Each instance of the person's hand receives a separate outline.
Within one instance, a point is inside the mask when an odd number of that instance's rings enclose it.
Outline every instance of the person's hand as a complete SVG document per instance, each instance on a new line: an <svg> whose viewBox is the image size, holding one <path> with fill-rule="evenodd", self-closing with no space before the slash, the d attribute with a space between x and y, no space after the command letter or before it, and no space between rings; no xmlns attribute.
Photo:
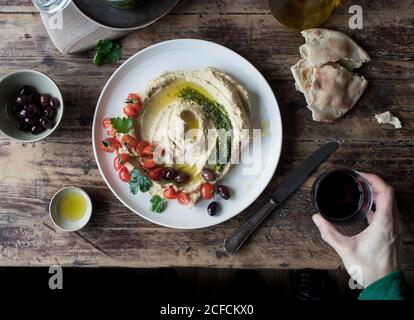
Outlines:
<svg viewBox="0 0 414 320"><path fill-rule="evenodd" d="M392 272L400 269L400 241L402 228L399 216L393 188L387 184L378 176L364 173L363 176L367 179L371 186L374 194L375 212L371 211L367 217L369 225L366 229L359 234L351 237L345 236L338 232L336 228L319 214L315 214L312 218L319 230L324 241L334 248L341 258L349 274L361 285L365 287ZM362 275L355 277L353 275L355 268L360 268Z"/></svg>

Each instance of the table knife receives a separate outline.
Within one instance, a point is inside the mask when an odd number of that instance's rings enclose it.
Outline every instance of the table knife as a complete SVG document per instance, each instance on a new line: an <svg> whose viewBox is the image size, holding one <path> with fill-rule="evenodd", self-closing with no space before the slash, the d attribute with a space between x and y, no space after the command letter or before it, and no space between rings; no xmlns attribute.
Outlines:
<svg viewBox="0 0 414 320"><path fill-rule="evenodd" d="M310 175L313 171L331 155L338 147L338 143L334 142L329 142L321 147L310 155L296 168L292 171L286 179L282 182L271 196L268 202L244 223L240 228L236 230L224 240L224 248L226 252L232 253L236 253L251 234L272 211L287 199L289 195L293 193Z"/></svg>

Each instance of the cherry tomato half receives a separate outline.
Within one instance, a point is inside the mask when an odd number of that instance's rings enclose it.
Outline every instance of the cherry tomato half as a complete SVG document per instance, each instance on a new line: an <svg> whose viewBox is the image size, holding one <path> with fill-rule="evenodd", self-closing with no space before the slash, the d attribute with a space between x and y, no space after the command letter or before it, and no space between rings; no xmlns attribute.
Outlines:
<svg viewBox="0 0 414 320"><path fill-rule="evenodd" d="M138 111L134 106L134 105L129 104L123 108L123 112L127 117L131 118L137 116L138 112Z"/></svg>
<svg viewBox="0 0 414 320"><path fill-rule="evenodd" d="M114 158L114 167L116 171L119 171L125 164L128 160L128 155L126 154L120 154L120 155Z"/></svg>
<svg viewBox="0 0 414 320"><path fill-rule="evenodd" d="M121 145L117 139L113 137L110 137L105 139L99 144L99 148L104 151L107 152L113 152L121 147Z"/></svg>
<svg viewBox="0 0 414 320"><path fill-rule="evenodd" d="M161 180L163 178L164 172L164 168L160 167L152 169L148 172L148 176L151 180L156 181Z"/></svg>
<svg viewBox="0 0 414 320"><path fill-rule="evenodd" d="M181 205L187 205L190 201L190 197L188 193L182 192L178 195L177 200Z"/></svg>
<svg viewBox="0 0 414 320"><path fill-rule="evenodd" d="M105 118L103 121L103 126L105 129L108 136L112 137L116 136L116 130L112 127L111 118Z"/></svg>
<svg viewBox="0 0 414 320"><path fill-rule="evenodd" d="M108 127L112 127L111 122L111 118L105 118L103 121L103 126L106 130Z"/></svg>
<svg viewBox="0 0 414 320"><path fill-rule="evenodd" d="M136 153L137 151L138 156L143 156L143 151L149 144L150 143L144 140L141 140L143 141L138 142L137 146L135 147Z"/></svg>
<svg viewBox="0 0 414 320"><path fill-rule="evenodd" d="M214 186L210 183L206 182L207 183L203 183L200 188L201 196L204 199L212 199L213 197Z"/></svg>
<svg viewBox="0 0 414 320"><path fill-rule="evenodd" d="M157 146L154 144L150 144L146 146L143 150L143 155L146 156L151 156L151 157L153 156L155 151L156 151Z"/></svg>
<svg viewBox="0 0 414 320"><path fill-rule="evenodd" d="M142 108L142 103L140 98L138 94L134 93L130 93L126 102L129 106L130 105L139 112Z"/></svg>
<svg viewBox="0 0 414 320"><path fill-rule="evenodd" d="M163 194L164 198L169 199L176 199L178 197L179 193L179 192L175 190L173 186L170 186L165 189Z"/></svg>
<svg viewBox="0 0 414 320"><path fill-rule="evenodd" d="M155 168L157 165L154 159L147 157L141 157L139 160L139 164L140 164L142 168L149 170Z"/></svg>
<svg viewBox="0 0 414 320"><path fill-rule="evenodd" d="M132 149L134 149L138 143L138 140L135 138L129 135L124 135L121 140L121 145L131 150Z"/></svg>
<svg viewBox="0 0 414 320"><path fill-rule="evenodd" d="M129 93L127 100L126 99L125 103L130 104L134 104L141 101L139 95L135 93Z"/></svg>
<svg viewBox="0 0 414 320"><path fill-rule="evenodd" d="M122 181L127 182L128 182L130 178L130 174L127 168L123 167L119 172L119 176Z"/></svg>

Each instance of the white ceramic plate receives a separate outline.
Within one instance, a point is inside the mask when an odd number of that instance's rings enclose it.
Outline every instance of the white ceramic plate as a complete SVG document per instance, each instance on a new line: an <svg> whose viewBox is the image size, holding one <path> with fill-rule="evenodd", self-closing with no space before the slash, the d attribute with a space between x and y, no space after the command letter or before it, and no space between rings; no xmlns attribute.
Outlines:
<svg viewBox="0 0 414 320"><path fill-rule="evenodd" d="M117 198L133 212L150 221L163 226L182 229L194 229L212 226L225 221L237 215L255 201L269 183L276 169L280 156L282 144L282 124L278 104L270 86L258 70L245 59L230 49L208 41L187 39L181 39L159 43L139 52L126 61L112 76L103 89L96 108L93 125L93 147L98 167L106 183ZM169 202L166 211L161 214L150 212L150 194L131 195L128 184L121 181L113 168L113 155L99 150L96 145L106 137L102 124L104 118L108 117L119 116L123 103L129 92L143 92L148 81L165 71L197 69L209 66L216 67L230 74L241 82L251 94L254 118L254 128L263 128L263 133L261 139L261 165L260 172L255 175L244 175L242 171L245 164L234 165L228 176L221 182L233 190L231 200L220 200L221 208L220 212L214 217L208 216L206 208L210 201L201 200L191 209L184 207L173 201Z"/></svg>

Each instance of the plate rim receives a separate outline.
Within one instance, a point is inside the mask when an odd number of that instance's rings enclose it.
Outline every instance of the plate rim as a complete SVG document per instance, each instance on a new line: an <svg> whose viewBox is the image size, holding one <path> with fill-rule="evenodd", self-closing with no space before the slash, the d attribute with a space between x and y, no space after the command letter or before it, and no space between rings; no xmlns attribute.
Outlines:
<svg viewBox="0 0 414 320"><path fill-rule="evenodd" d="M147 27L155 23L163 18L171 12L178 4L181 0L175 0L175 1L170 8L163 13L158 17L145 24L138 26L129 28L125 28L113 27L106 25L94 19L90 16L88 15L82 10L79 7L75 2L76 1L71 1L76 10L84 17L90 21L106 29L116 31L126 31L124 32L139 30Z"/></svg>
<svg viewBox="0 0 414 320"><path fill-rule="evenodd" d="M258 199L268 186L274 176L274 175L279 164L283 145L283 123L279 105L276 96L267 80L263 75L251 62L235 51L223 45L211 41L191 38L181 38L170 40L162 41L149 46L135 53L117 68L106 82L101 92L98 100L96 104L92 126L92 145L96 164L101 175L107 186L120 202L133 213L146 220L157 225L178 230L195 230L206 229L223 223L237 216L249 207L252 203ZM272 98L278 107L276 111L279 117L280 123L280 127L275 130L279 130L280 141L275 141L279 146L278 150L276 150L275 161L272 167L271 174L261 189L259 195L255 198L244 208L225 220L201 226L181 226L160 222L146 216L129 206L112 188L104 174L98 159L96 137L95 133L96 129L99 107L104 97L104 93L117 74L123 67L137 56L162 45L167 45L174 42L198 42L219 47L222 49L229 51L248 63L251 67L255 69L266 85L268 90L272 91Z"/></svg>

